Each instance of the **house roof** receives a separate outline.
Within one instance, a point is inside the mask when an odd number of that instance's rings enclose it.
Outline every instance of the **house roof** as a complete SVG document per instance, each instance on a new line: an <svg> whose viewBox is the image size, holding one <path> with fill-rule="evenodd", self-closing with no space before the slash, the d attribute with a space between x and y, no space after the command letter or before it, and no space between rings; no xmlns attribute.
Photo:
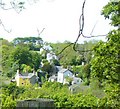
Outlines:
<svg viewBox="0 0 120 109"><path fill-rule="evenodd" d="M59 71L63 69L62 66L56 66L57 70Z"/></svg>
<svg viewBox="0 0 120 109"><path fill-rule="evenodd" d="M57 79L57 77L58 76L54 75L50 77L48 78L50 79Z"/></svg>
<svg viewBox="0 0 120 109"><path fill-rule="evenodd" d="M29 75L23 76L25 75L19 76L22 78L30 78L34 76L34 74L32 73L27 74Z"/></svg>
<svg viewBox="0 0 120 109"><path fill-rule="evenodd" d="M82 79L77 77L73 77L73 80L82 80Z"/></svg>
<svg viewBox="0 0 120 109"><path fill-rule="evenodd" d="M19 73L19 77L22 78L26 79L24 78L30 78L34 76L36 74L30 73L23 73L25 74ZM16 75L17 77L17 74Z"/></svg>
<svg viewBox="0 0 120 109"><path fill-rule="evenodd" d="M60 73L64 73L69 69L62 69L58 72Z"/></svg>

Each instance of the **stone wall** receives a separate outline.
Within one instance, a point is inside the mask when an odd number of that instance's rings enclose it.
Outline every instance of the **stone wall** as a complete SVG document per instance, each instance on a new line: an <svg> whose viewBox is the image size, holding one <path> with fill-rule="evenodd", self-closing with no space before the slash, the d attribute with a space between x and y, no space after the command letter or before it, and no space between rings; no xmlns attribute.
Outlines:
<svg viewBox="0 0 120 109"><path fill-rule="evenodd" d="M46 99L38 98L40 99L35 99L25 100L21 100L17 101L16 109L55 109L54 101L51 99Z"/></svg>

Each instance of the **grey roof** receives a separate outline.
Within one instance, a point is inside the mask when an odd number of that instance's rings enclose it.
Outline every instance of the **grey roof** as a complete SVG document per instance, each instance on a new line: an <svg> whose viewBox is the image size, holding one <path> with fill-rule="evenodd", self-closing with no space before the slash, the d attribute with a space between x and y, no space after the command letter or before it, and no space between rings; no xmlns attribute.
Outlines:
<svg viewBox="0 0 120 109"><path fill-rule="evenodd" d="M50 77L48 78L50 79L57 79L57 77L58 76L54 75Z"/></svg>
<svg viewBox="0 0 120 109"><path fill-rule="evenodd" d="M64 73L69 69L62 69L58 72L60 73Z"/></svg>
<svg viewBox="0 0 120 109"><path fill-rule="evenodd" d="M59 71L63 69L62 66L56 66L56 67L58 70Z"/></svg>
<svg viewBox="0 0 120 109"><path fill-rule="evenodd" d="M73 77L73 80L83 80L81 78L77 77Z"/></svg>
<svg viewBox="0 0 120 109"><path fill-rule="evenodd" d="M34 74L32 73L25 73L23 74L19 73L19 77L25 79L26 78L30 78L34 76ZM16 76L16 75L15 74L15 76Z"/></svg>

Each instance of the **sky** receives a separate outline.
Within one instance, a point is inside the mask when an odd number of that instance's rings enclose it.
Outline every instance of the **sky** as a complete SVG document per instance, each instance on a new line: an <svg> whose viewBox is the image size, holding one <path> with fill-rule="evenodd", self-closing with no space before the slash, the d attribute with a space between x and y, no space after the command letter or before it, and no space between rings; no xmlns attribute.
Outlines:
<svg viewBox="0 0 120 109"><path fill-rule="evenodd" d="M11 30L10 34L6 32L0 24L0 37L4 38L10 41L17 37L29 37L31 36L35 37L39 36L37 30L41 31L44 27L45 28L41 35L40 36L44 41L51 42L63 42L66 40L74 43L78 35L79 29L79 18L81 14L81 12L83 0L34 0L37 2L35 2L28 0L26 1L30 1L25 5L25 9L18 14L15 10L11 9L12 10L4 10L0 9L0 18L5 26L6 30ZM86 0L85 10L84 15L85 13L85 22L84 31L83 31L85 35L90 35L91 32L95 24L96 24L95 28L92 34L93 35L101 35L106 34L113 28L109 25L110 21L109 20L105 20L105 19L101 14L102 7L107 4L109 0ZM78 42L81 43L88 40L88 39L81 37L80 38ZM100 37L96 39L100 39L104 40L106 38L104 37ZM9 3L8 6L9 8ZM91 40L93 39L92 37Z"/></svg>

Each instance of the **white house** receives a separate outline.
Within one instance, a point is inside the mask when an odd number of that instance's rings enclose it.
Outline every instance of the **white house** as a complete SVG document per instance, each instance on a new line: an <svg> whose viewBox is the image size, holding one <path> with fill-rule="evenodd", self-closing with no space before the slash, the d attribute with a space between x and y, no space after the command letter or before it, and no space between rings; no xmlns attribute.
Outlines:
<svg viewBox="0 0 120 109"><path fill-rule="evenodd" d="M73 84L80 84L84 81L82 79L77 77L73 77L72 85Z"/></svg>
<svg viewBox="0 0 120 109"><path fill-rule="evenodd" d="M81 78L75 77L71 71L67 69L60 69L62 70L58 71L57 82L59 82L64 84L68 83L69 84L66 77L68 77L72 80L72 84L81 84L83 82Z"/></svg>
<svg viewBox="0 0 120 109"><path fill-rule="evenodd" d="M65 84L66 83L66 79L65 81L66 77L73 77L73 76L72 72L67 69L60 69L62 70L58 71L57 83L58 82Z"/></svg>
<svg viewBox="0 0 120 109"><path fill-rule="evenodd" d="M51 51L52 49L53 48L49 45L45 44L41 49L40 47L40 54L44 51Z"/></svg>
<svg viewBox="0 0 120 109"><path fill-rule="evenodd" d="M47 58L48 62L52 62L50 61L54 59L58 60L57 55L56 57L55 53L51 52L49 53L47 53Z"/></svg>

